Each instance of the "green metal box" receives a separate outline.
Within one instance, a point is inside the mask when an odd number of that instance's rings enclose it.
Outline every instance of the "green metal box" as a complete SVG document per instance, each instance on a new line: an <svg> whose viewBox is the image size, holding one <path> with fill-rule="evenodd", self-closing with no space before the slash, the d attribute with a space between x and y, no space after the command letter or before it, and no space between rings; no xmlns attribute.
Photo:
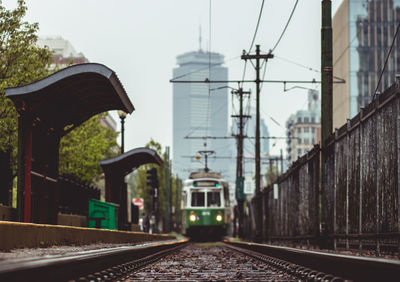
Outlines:
<svg viewBox="0 0 400 282"><path fill-rule="evenodd" d="M113 203L105 202L100 201L95 199L89 199L88 216L88 228L97 228L114 230L118 229L118 213L119 205Z"/></svg>

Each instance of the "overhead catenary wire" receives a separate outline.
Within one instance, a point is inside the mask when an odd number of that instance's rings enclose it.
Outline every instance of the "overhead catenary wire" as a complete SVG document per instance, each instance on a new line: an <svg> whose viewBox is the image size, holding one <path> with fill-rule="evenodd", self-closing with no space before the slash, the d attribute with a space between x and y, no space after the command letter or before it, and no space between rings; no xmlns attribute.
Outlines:
<svg viewBox="0 0 400 282"><path fill-rule="evenodd" d="M384 66L381 73L375 90L373 96L372 100L374 100L380 84L383 74L386 68L387 64L389 58L393 47L399 30L400 24L400 20L397 26L395 34L393 38L393 40L388 53L385 60Z"/></svg>
<svg viewBox="0 0 400 282"><path fill-rule="evenodd" d="M280 57L282 56L276 56L275 54L275 58L278 58L276 59L284 61L286 62L300 67L317 73L321 73L321 71L305 65L294 61L286 58Z"/></svg>
<svg viewBox="0 0 400 282"><path fill-rule="evenodd" d="M174 82L179 79L182 78L183 78L191 74L195 73L209 69L209 65L205 66L207 67L202 67L188 72L181 75L179 75L170 79L170 82ZM241 57L239 56L234 56L236 57L232 57L224 61L225 64L227 64L227 63L237 59ZM211 64L211 69L213 68L222 65L219 63L214 63L216 64Z"/></svg>
<svg viewBox="0 0 400 282"><path fill-rule="evenodd" d="M294 61L286 58L280 57L275 55L275 58L300 67L311 71L317 73L321 73L321 70L315 69L311 67L305 65ZM335 76L332 77L338 80L338 82L344 82L346 81L342 78Z"/></svg>
<svg viewBox="0 0 400 282"><path fill-rule="evenodd" d="M208 126L208 121L207 116L206 118L203 123L202 123L198 126L192 129L186 136L188 137L196 131L200 129L202 129ZM215 115L216 114L220 113L220 110L227 105L223 104L220 107L211 113L210 117Z"/></svg>
<svg viewBox="0 0 400 282"><path fill-rule="evenodd" d="M264 4L265 1L263 0L261 4L260 10L256 26L255 31L253 35L253 37L249 48L248 53L250 53L255 41L259 26L263 10Z"/></svg>
<svg viewBox="0 0 400 282"><path fill-rule="evenodd" d="M205 67L199 68L194 70L181 75L175 76L177 77L173 77L170 81L172 82L176 80L187 76L191 74L195 73L209 69L209 68L208 64L207 67ZM212 67L219 65L221 64L213 64ZM240 56L235 57L237 58Z"/></svg>
<svg viewBox="0 0 400 282"><path fill-rule="evenodd" d="M292 10L288 20L278 40L274 46L270 51L269 53L272 53L276 48L279 44L284 35L291 20L298 3L298 0L296 0L295 4ZM249 53L250 53L255 41L255 40L258 30L264 5L264 0L263 0L261 6L259 16L258 18L256 27L251 44L249 49ZM264 81L266 72L267 63L268 62L264 61L261 67L262 68L264 67L262 79L262 81ZM247 64L247 60L245 60L245 65L242 78L241 84L243 85L245 77L246 68ZM262 89L263 83L262 85L261 83L260 92ZM246 127L246 132L247 130L247 125Z"/></svg>
<svg viewBox="0 0 400 282"><path fill-rule="evenodd" d="M284 35L296 9L298 2L298 0L296 0L296 1L293 7L287 22L280 36L274 46L269 52L269 53L273 53L279 44ZM263 73L262 80L263 82L265 78L267 61L265 61L265 62ZM282 127L277 121L270 116L271 120L278 125ZM260 91L262 90L263 84L261 84Z"/></svg>
<svg viewBox="0 0 400 282"><path fill-rule="evenodd" d="M208 77L211 81L211 22L212 24L211 17L211 1L213 0L209 0L209 35L208 58ZM206 118L207 122L206 131L206 135L208 135L208 127L210 118L209 115L210 102L211 88L211 84L208 84L208 88L207 107L207 114ZM207 143L205 140L204 146L207 147Z"/></svg>
<svg viewBox="0 0 400 282"><path fill-rule="evenodd" d="M260 10L256 26L255 31L253 35L253 37L249 48L248 53L250 53L255 41L256 36L258 31L259 26L262 14L264 5L264 0L263 0L261 4ZM243 83L245 79L245 77L247 66L247 61L246 59L244 66L242 77L242 81L240 85L239 83L239 87L243 87ZM243 50L243 53L245 53L245 50Z"/></svg>
<svg viewBox="0 0 400 282"><path fill-rule="evenodd" d="M239 84L239 88L244 86L242 85L245 83L243 83L245 79L245 77L247 66L247 61L246 59L244 66L242 77L242 78L241 82L237 83Z"/></svg>
<svg viewBox="0 0 400 282"><path fill-rule="evenodd" d="M264 81L266 72L267 64L267 60L265 60L262 65L261 68L264 67L262 79L262 81ZM262 88L264 84L262 83L261 82L260 89L260 93L262 90Z"/></svg>
<svg viewBox="0 0 400 282"><path fill-rule="evenodd" d="M284 35L291 20L298 3L298 0L296 0L296 1L290 15L288 20L278 40L274 46L270 51L269 53L273 53L274 52L276 48L279 44L283 36Z"/></svg>

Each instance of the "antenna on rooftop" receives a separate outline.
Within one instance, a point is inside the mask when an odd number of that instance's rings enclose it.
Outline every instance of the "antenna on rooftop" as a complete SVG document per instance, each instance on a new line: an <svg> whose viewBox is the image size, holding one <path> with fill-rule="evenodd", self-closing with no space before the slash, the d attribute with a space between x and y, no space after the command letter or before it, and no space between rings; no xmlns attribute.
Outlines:
<svg viewBox="0 0 400 282"><path fill-rule="evenodd" d="M201 27L201 23L199 26L199 52L202 51L202 40Z"/></svg>

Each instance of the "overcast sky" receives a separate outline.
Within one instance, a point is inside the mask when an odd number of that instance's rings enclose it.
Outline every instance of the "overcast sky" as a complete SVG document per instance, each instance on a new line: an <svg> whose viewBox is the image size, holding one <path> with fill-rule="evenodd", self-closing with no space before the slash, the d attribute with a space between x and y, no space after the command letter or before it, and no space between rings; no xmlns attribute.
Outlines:
<svg viewBox="0 0 400 282"><path fill-rule="evenodd" d="M38 22L40 27L39 36L61 36L72 44L77 52L81 52L92 62L101 63L114 70L119 77L136 109L126 120L125 151L145 145L151 137L165 146L172 146L172 85L169 81L172 77L172 70L176 65L176 56L185 52L199 50L199 25L202 29L202 48L206 50L211 44L211 51L223 54L229 71L229 80L242 79L244 63L240 58L243 49L248 50L252 41L262 0L211 0L211 35L210 31L210 0L204 0L27 0L28 12L25 20L32 22ZM316 70L320 69L321 0L300 0L285 34L274 53L275 58L268 61L265 79L288 80L320 80L320 73L284 61L289 60ZM267 124L271 136L285 136L285 123L288 117L300 109L307 109L307 90L295 89L284 93L282 84L264 84L261 96L261 114ZM265 53L275 45L287 21L296 0L266 0L255 43L260 45ZM270 142L272 153L277 154L285 145L285 141L279 141L274 145ZM255 79L255 74L253 67L247 64L246 79ZM3 0L3 4L8 8L16 7L17 0ZM333 12L343 0L332 0ZM251 89L255 95L254 83L244 85L244 90ZM301 86L320 89L319 85L301 85ZM271 117L281 125L272 122ZM114 118L118 120L117 115L113 113Z"/></svg>

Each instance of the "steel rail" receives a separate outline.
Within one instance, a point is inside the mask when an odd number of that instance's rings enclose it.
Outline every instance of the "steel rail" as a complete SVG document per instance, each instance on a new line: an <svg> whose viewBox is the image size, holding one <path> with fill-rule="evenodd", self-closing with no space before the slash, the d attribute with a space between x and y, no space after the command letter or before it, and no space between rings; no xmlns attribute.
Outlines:
<svg viewBox="0 0 400 282"><path fill-rule="evenodd" d="M231 245L224 245L227 247L235 251L242 253L246 255L257 259L264 262L273 267L298 278L303 281L344 281L344 278L333 276L335 275L325 273L314 269L309 268L287 261L274 257L265 255L265 254L244 248Z"/></svg>
<svg viewBox="0 0 400 282"><path fill-rule="evenodd" d="M281 265L282 268L290 270L293 266L289 267L290 263L298 266L302 266L302 269L298 269L299 277L303 277L302 275L307 274L305 278L311 280L326 279L330 281L345 278L346 280L361 281L398 281L400 274L400 261L378 258L361 257L348 255L336 254L292 248L288 247L274 246L255 243L243 242L233 242L225 241L225 245L243 250L249 250L259 255L261 254L278 260L277 265ZM327 275L323 278L322 274Z"/></svg>
<svg viewBox="0 0 400 282"><path fill-rule="evenodd" d="M0 264L0 281L64 281L77 280L83 277L89 277L90 279L105 280L117 278L129 271L135 270L164 256L186 245L189 240L173 240L169 241L155 242L138 245L96 250L85 251L69 255L60 255L37 258L19 260L15 260Z"/></svg>

